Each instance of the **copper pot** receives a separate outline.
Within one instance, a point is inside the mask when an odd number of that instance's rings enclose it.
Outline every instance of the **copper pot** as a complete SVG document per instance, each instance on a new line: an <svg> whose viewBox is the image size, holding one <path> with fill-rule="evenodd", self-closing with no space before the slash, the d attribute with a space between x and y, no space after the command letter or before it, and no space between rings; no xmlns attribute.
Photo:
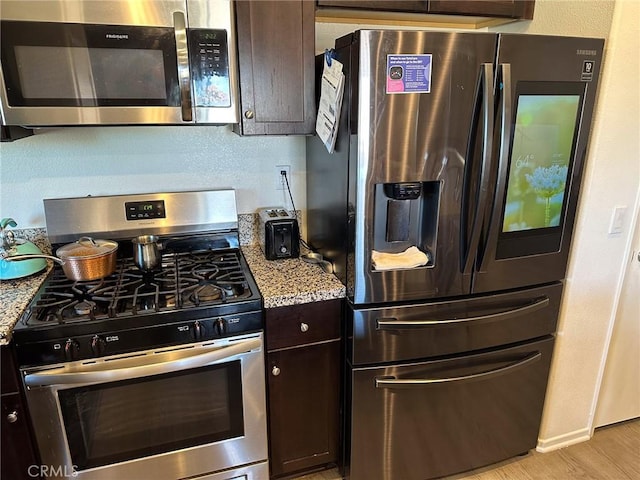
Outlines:
<svg viewBox="0 0 640 480"><path fill-rule="evenodd" d="M36 258L48 258L60 264L66 277L75 281L86 281L100 279L110 275L115 271L118 245L116 241L94 239L87 237L81 237L78 241L63 246L57 249L56 256L46 255L18 255L5 258L5 260L12 261L24 260Z"/></svg>

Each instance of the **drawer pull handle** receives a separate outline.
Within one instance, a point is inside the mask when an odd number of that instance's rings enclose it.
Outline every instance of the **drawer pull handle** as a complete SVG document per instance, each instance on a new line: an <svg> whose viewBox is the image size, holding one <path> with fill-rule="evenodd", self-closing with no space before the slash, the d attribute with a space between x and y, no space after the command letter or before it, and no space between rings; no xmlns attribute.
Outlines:
<svg viewBox="0 0 640 480"><path fill-rule="evenodd" d="M547 296L535 300L531 303L504 311L490 314L471 317L447 319L441 320L399 320L393 317L383 318L378 318L376 326L377 330L393 330L417 328L422 328L434 326L440 326L456 324L462 324L474 322L485 322L501 320L510 316L527 314L546 307L550 306L550 300Z"/></svg>
<svg viewBox="0 0 640 480"><path fill-rule="evenodd" d="M300 324L300 329L303 333L308 331L309 329L309 325L303 322L303 323Z"/></svg>
<svg viewBox="0 0 640 480"><path fill-rule="evenodd" d="M542 352L535 352L521 360L506 366L474 374L443 378L409 379L400 379L392 376L375 378L375 388L395 388L425 386L452 383L460 383L486 379L510 373L514 371L528 366L542 359Z"/></svg>
<svg viewBox="0 0 640 480"><path fill-rule="evenodd" d="M6 416L8 423L15 423L18 419L18 412L16 411L14 411L10 413Z"/></svg>
<svg viewBox="0 0 640 480"><path fill-rule="evenodd" d="M280 368L274 365L272 369L272 375L275 376L281 375L280 374Z"/></svg>

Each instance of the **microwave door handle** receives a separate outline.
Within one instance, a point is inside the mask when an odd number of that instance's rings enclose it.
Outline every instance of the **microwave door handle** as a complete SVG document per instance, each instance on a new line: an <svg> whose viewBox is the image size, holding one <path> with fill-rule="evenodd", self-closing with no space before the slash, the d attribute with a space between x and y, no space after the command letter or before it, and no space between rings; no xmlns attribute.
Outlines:
<svg viewBox="0 0 640 480"><path fill-rule="evenodd" d="M29 387L59 385L71 385L104 383L186 370L200 367L215 363L220 363L239 354L247 353L262 346L262 341L258 338L250 338L203 353L187 355L188 351L179 351L181 355L168 361L164 361L143 365L139 364L141 357L132 357L121 361L125 364L119 368L105 369L105 363L85 365L72 371L64 367L31 374L26 374L24 378L25 385ZM174 350L161 353L176 354Z"/></svg>
<svg viewBox="0 0 640 480"><path fill-rule="evenodd" d="M441 384L464 383L481 380L486 380L498 376L510 373L525 367L540 360L542 356L542 352L536 352L529 355L523 359L505 366L478 373L453 377L437 378L409 379L398 379L395 377L379 377L375 379L375 388L400 388L421 387Z"/></svg>
<svg viewBox="0 0 640 480"><path fill-rule="evenodd" d="M439 320L408 320L404 321L392 317L376 319L376 328L379 330L395 330L420 328L438 326L443 326L461 324L465 324L471 322L497 321L507 317L520 315L524 313L531 313L546 307L550 304L550 299L546 296L526 305L499 312L486 315L481 315L469 317Z"/></svg>
<svg viewBox="0 0 640 480"><path fill-rule="evenodd" d="M191 81L189 67L189 61L187 35L185 17L183 12L177 11L173 13L177 60L181 102L182 118L184 122L192 122Z"/></svg>
<svg viewBox="0 0 640 480"><path fill-rule="evenodd" d="M492 211L488 220L489 227L485 244L484 251L481 253L479 271L483 272L487 270L488 264L494 260L495 256L499 232L502 228L502 211L506 186L512 128L512 115L513 111L512 98L511 64L500 64L498 82L499 86L498 91L501 96L500 123L500 141L495 193Z"/></svg>
<svg viewBox="0 0 640 480"><path fill-rule="evenodd" d="M494 97L493 90L494 86L493 63L483 63L481 69L480 78L482 93L482 114L483 120L482 143L482 153L479 185L473 223L471 229L471 233L463 267L463 274L470 274L476 259L476 250L478 249L486 204L488 195L494 124Z"/></svg>

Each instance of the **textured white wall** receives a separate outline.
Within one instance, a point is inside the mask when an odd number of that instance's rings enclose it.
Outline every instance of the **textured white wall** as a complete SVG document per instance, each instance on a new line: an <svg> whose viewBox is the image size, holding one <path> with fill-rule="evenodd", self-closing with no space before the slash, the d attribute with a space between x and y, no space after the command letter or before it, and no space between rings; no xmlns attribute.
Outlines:
<svg viewBox="0 0 640 480"><path fill-rule="evenodd" d="M640 3L636 0L616 0L612 28L605 47L605 61L580 203L559 327L539 445L539 450L553 449L586 439L592 434L593 417L618 297L621 286L623 267L633 229L633 213L640 184L640 58L638 54L640 50ZM621 234L607 234L613 210L616 205L626 205L628 209ZM581 18L581 9L576 9L576 15ZM591 26L586 20L580 25ZM628 360L639 361L637 357Z"/></svg>
<svg viewBox="0 0 640 480"><path fill-rule="evenodd" d="M291 183L296 209L306 209L305 158L304 137L239 137L227 127L187 126L137 126L133 127L80 127L42 130L35 136L0 145L0 217L13 217L21 228L45 226L42 199L62 197L226 188L236 188L239 213L253 213L257 208L280 205L290 207L290 202L282 190L276 190L274 173L276 165L291 165Z"/></svg>
<svg viewBox="0 0 640 480"><path fill-rule="evenodd" d="M608 37L615 0L536 0L533 20L513 23L489 29L490 31L571 36L586 36L604 38Z"/></svg>

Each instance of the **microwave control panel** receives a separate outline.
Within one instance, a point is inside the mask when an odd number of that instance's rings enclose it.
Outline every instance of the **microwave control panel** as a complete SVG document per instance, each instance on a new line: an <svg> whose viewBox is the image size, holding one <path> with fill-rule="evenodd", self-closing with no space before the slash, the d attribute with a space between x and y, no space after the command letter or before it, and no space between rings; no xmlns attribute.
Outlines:
<svg viewBox="0 0 640 480"><path fill-rule="evenodd" d="M190 29L188 33L189 43L189 52L194 101L196 107L229 107L231 103L229 71L228 38L226 30L208 29Z"/></svg>

